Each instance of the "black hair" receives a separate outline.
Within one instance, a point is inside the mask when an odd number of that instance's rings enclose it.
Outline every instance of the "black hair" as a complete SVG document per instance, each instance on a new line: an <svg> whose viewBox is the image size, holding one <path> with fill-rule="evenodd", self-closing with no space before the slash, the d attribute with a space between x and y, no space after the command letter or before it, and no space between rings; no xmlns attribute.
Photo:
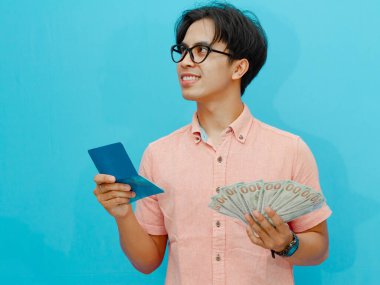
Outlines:
<svg viewBox="0 0 380 285"><path fill-rule="evenodd" d="M194 22L206 18L210 19L214 22L215 28L215 33L214 38L211 44L220 41L225 43L229 51L232 55L230 58L231 63L234 59L247 59L249 63L249 69L244 75L241 80L241 96L248 85L259 72L266 60L268 42L264 31L256 15L249 11L242 11L230 4L223 2L214 1L207 5L184 11L181 16L177 21L175 26L176 42L178 44L182 43L188 29Z"/></svg>

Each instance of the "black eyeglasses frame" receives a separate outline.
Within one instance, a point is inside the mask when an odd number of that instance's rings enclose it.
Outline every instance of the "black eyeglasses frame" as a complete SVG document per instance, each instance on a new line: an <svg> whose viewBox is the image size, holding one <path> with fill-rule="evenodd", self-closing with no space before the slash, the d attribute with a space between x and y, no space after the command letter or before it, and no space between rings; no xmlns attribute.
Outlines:
<svg viewBox="0 0 380 285"><path fill-rule="evenodd" d="M199 64L205 61L211 52L215 52L221 54L231 57L232 57L232 55L228 53L211 48L211 46L203 44L197 44L192 47L187 47L186 45L180 44L176 44L172 46L171 47L171 57L173 61L173 62L177 63L181 62L186 56L188 52L189 53L191 59L194 63ZM198 47L203 47L207 49L207 53L206 55L201 61L197 62L195 61L194 56L192 50ZM183 53L181 57L177 62L174 58L173 53L175 52L180 54ZM185 52L180 52L180 49L176 49L174 48L179 47L184 48Z"/></svg>

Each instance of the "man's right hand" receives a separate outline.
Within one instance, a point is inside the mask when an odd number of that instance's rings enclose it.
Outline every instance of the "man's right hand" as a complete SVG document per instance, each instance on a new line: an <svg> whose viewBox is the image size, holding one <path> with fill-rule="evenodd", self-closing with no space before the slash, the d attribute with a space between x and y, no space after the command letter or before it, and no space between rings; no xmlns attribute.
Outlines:
<svg viewBox="0 0 380 285"><path fill-rule="evenodd" d="M128 216L132 211L132 207L130 203L130 199L136 196L135 192L131 191L131 186L127 184L121 183L115 183L115 177L110 175L102 174L97 174L94 179L96 186L93 192L97 198L99 202L113 217L118 218L122 218Z"/></svg>

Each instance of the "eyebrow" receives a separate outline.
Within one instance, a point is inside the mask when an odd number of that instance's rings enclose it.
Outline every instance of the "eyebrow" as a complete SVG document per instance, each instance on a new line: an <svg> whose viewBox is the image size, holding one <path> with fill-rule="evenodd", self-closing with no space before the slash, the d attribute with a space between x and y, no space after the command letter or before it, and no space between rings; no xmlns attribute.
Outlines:
<svg viewBox="0 0 380 285"><path fill-rule="evenodd" d="M201 42L196 42L193 46L201 45L210 46L210 43L205 41L199 41ZM189 47L189 45L188 45L184 42L180 43L186 47Z"/></svg>

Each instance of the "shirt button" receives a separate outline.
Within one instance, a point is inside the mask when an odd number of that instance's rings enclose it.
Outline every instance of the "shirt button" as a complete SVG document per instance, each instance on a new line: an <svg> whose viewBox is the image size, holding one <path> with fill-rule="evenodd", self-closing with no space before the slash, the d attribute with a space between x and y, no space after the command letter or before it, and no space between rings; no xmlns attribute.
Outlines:
<svg viewBox="0 0 380 285"><path fill-rule="evenodd" d="M217 187L216 190L217 193L221 192L220 191L220 187Z"/></svg>
<svg viewBox="0 0 380 285"><path fill-rule="evenodd" d="M222 161L222 157L220 155L217 159L217 160L220 164Z"/></svg>
<svg viewBox="0 0 380 285"><path fill-rule="evenodd" d="M220 255L218 254L217 253L216 260L216 261L220 261L221 259Z"/></svg>
<svg viewBox="0 0 380 285"><path fill-rule="evenodd" d="M243 138L243 135L239 135L239 139L242 140L243 140L244 136Z"/></svg>
<svg viewBox="0 0 380 285"><path fill-rule="evenodd" d="M217 227L219 228L221 225L220 221L217 221L216 224Z"/></svg>

